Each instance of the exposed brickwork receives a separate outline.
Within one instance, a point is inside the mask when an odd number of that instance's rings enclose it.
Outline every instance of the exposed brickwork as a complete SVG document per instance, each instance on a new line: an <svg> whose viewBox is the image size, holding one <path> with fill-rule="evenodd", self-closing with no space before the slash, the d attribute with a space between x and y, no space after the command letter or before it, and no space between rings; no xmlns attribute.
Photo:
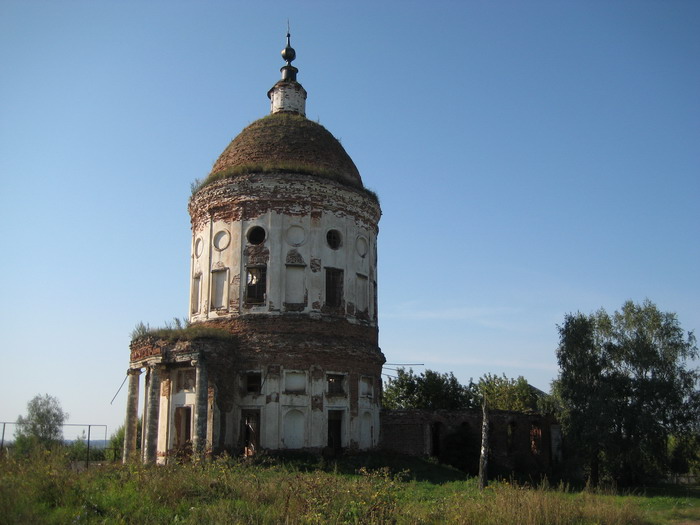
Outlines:
<svg viewBox="0 0 700 525"><path fill-rule="evenodd" d="M252 220L270 211L289 216L301 217L310 215L313 223L314 213L321 214L320 210L328 209L338 216L349 216L357 218L359 224L369 231L377 233L377 224L381 214L378 201L363 190L349 187L333 181L295 174L258 174L252 173L239 176L234 180L224 179L208 185L195 194L190 201L189 209L193 231L199 231L207 221L233 221Z"/></svg>
<svg viewBox="0 0 700 525"><path fill-rule="evenodd" d="M311 270L315 273L320 271L321 269L321 259L312 257L310 266Z"/></svg>
<svg viewBox="0 0 700 525"><path fill-rule="evenodd" d="M144 338L131 343L131 367L141 366L144 361L155 358L164 364L181 362L195 356L201 356L207 364L210 380L227 398L232 384L231 378L239 371L244 370L275 367L278 375L281 366L287 369L311 369L313 378L322 378L326 370L352 374L351 389L351 401L357 409L357 379L361 374L379 378L385 359L377 345L377 328L368 326L351 324L343 319L327 320L292 315L268 316L255 315L237 318L230 318L206 322L202 324L219 328L232 334L231 340L207 339L174 342L155 338Z"/></svg>
<svg viewBox="0 0 700 525"><path fill-rule="evenodd" d="M286 264L291 265L296 265L305 266L305 262L301 254L296 249L292 249L287 252L286 258Z"/></svg>
<svg viewBox="0 0 700 525"><path fill-rule="evenodd" d="M244 251L244 255L247 256L249 264L266 264L269 259L269 250L263 245L247 245Z"/></svg>

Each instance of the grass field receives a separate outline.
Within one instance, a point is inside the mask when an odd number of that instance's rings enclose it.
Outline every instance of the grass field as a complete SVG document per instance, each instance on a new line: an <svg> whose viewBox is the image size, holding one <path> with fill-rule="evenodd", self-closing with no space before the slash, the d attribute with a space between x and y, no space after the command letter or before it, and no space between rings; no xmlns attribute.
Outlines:
<svg viewBox="0 0 700 525"><path fill-rule="evenodd" d="M110 464L80 472L72 471L63 454L45 452L28 459L16 460L8 459L0 462L0 523L142 524L151 523L219 524L436 523L481 524L679 524L700 523L700 490L696 487L660 487L619 494L569 490L564 486L516 484L503 481L491 483L484 492L478 491L475 479L468 479L458 471L420 459L378 455L349 456L338 461L327 461L311 456L288 458L261 457L253 461L224 459L163 467Z"/></svg>

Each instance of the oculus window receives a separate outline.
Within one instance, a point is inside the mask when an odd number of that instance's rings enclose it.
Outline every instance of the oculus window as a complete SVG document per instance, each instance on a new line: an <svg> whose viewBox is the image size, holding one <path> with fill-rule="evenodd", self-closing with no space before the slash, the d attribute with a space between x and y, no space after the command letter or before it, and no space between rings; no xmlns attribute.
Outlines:
<svg viewBox="0 0 700 525"><path fill-rule="evenodd" d="M266 236L266 232L262 227L258 226L254 226L248 231L247 235L247 239L249 243L253 245L257 245L262 244L265 240Z"/></svg>
<svg viewBox="0 0 700 525"><path fill-rule="evenodd" d="M334 250L338 250L342 245L342 238L340 232L334 229L328 231L326 237L327 242L329 247Z"/></svg>

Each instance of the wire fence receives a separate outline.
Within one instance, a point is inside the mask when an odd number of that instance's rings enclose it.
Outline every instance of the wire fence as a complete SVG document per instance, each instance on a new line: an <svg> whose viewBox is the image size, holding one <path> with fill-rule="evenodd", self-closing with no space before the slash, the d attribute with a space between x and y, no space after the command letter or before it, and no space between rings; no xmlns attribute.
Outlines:
<svg viewBox="0 0 700 525"><path fill-rule="evenodd" d="M99 424L87 424L63 423L62 428L62 444L66 447L71 459L75 463L76 468L89 468L90 462L117 461L121 458L121 450L111 446L107 436L108 429L107 425ZM19 425L15 422L0 422L1 427L0 434L0 456L6 456L14 447L14 441Z"/></svg>

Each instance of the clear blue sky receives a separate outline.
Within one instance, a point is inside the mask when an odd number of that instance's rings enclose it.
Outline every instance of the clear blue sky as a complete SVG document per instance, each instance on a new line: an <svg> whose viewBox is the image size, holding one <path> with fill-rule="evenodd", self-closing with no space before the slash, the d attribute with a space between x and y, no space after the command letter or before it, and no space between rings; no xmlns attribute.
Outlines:
<svg viewBox="0 0 700 525"><path fill-rule="evenodd" d="M51 1L0 1L0 229L4 246L0 271L3 380L0 387L0 420L14 421L37 392L58 396L72 423L103 423L113 430L124 420L125 390L109 405L127 370L129 333L138 321L156 325L187 312L190 235L187 202L190 182L206 175L222 150L242 128L270 111L266 92L278 79L287 18L291 23L300 81L308 91L307 112L338 137L359 168L366 185L379 193L383 210L379 246L380 344L389 362L420 362L438 371L452 371L464 382L488 372L523 377L545 391L556 374L557 325L567 312L618 309L626 299L651 299L662 309L676 312L685 330L700 328L700 2L691 1L333 2Z"/></svg>

